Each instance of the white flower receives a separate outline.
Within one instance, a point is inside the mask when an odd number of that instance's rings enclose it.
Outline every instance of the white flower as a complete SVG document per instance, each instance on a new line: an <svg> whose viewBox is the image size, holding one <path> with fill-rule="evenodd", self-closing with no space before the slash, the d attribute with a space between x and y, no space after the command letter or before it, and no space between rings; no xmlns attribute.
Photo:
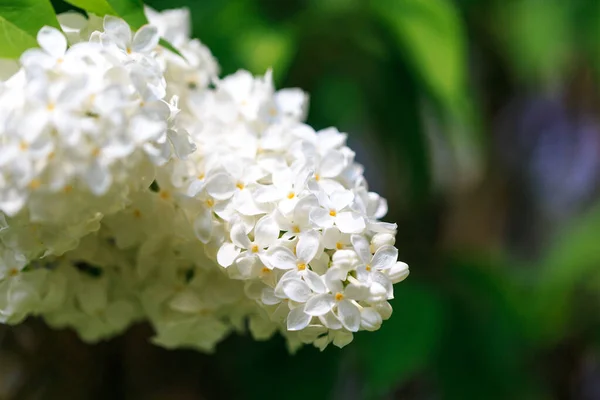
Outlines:
<svg viewBox="0 0 600 400"><path fill-rule="evenodd" d="M354 195L350 190L338 191L328 195L323 191L318 190L316 194L319 201L320 207L313 209L310 213L310 220L322 228L329 228L335 225L342 233L361 233L365 228L364 218L358 213L349 208L354 199Z"/></svg>
<svg viewBox="0 0 600 400"><path fill-rule="evenodd" d="M125 22L115 17L82 19L72 15L59 17L71 47L61 32L45 26L38 34L39 49L28 50L21 58L21 68L0 85L0 322L18 323L29 315L41 315L52 327L73 327L84 340L95 341L118 334L135 321L147 319L157 332L152 342L168 348L191 347L210 352L229 332L249 330L260 341L280 331L292 352L304 344L345 346L353 340L353 332L377 330L392 313L393 284L404 280L409 272L407 265L399 261L395 241L396 225L380 221L387 211L386 201L368 189L361 166L354 162L354 152L346 146L346 135L331 127L317 132L303 122L309 97L299 89L274 90L271 70L258 78L243 70L217 80L218 65L204 44L189 38L189 12L180 10L157 13L147 8L150 24L133 33ZM180 50L184 58L157 45L161 34Z"/></svg>
<svg viewBox="0 0 600 400"><path fill-rule="evenodd" d="M135 53L147 54L156 48L160 38L158 30L155 26L149 25L143 25L133 36L131 29L127 23L121 19L108 15L105 16L103 25L104 29L104 33L100 34L100 38L102 42L108 45L113 45L128 55Z"/></svg>

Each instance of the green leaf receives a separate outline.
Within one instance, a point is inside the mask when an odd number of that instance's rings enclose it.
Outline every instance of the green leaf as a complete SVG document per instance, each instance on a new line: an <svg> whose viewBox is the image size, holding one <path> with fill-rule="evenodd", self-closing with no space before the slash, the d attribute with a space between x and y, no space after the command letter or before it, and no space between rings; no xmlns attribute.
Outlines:
<svg viewBox="0 0 600 400"><path fill-rule="evenodd" d="M114 10L106 0L65 0L66 2L82 9L88 12L99 16L110 15L117 15L116 11Z"/></svg>
<svg viewBox="0 0 600 400"><path fill-rule="evenodd" d="M44 26L51 26L60 29L54 10L48 0L0 0L0 58L18 58L27 48L37 47L36 37L39 30Z"/></svg>
<svg viewBox="0 0 600 400"><path fill-rule="evenodd" d="M407 52L414 67L433 93L445 103L450 104L461 97L465 90L466 78L466 66L465 35L460 17L457 10L450 0L384 0L372 2L375 12L388 26L401 47Z"/></svg>
<svg viewBox="0 0 600 400"><path fill-rule="evenodd" d="M361 374L366 380L367 397L377 397L385 394L395 385L406 381L415 373L426 366L435 352L440 338L442 317L442 306L438 297L428 289L407 282L396 288L396 297L391 303L394 308L394 312L391 318L383 323L382 328L376 332L365 332L357 335L355 344L359 349L361 364L364 369Z"/></svg>
<svg viewBox="0 0 600 400"><path fill-rule="evenodd" d="M169 42L163 38L162 37L159 41L159 44L163 47L170 51L179 56L185 60L185 58L181 52L177 49Z"/></svg>
<svg viewBox="0 0 600 400"><path fill-rule="evenodd" d="M133 30L137 30L143 25L149 23L144 12L144 6L141 0L64 0L69 3L83 9L88 12L101 16L110 15L118 16L127 22Z"/></svg>
<svg viewBox="0 0 600 400"><path fill-rule="evenodd" d="M147 19L144 12L144 7L141 0L106 0L115 11L118 16L122 18L135 30L148 23Z"/></svg>
<svg viewBox="0 0 600 400"><path fill-rule="evenodd" d="M600 254L598 242L600 235L600 205L598 205L560 235L544 258L539 273L540 279L536 302L538 322L537 326L530 327L535 328L540 340L551 342L559 339L570 326L570 320L576 312L573 303L574 297L578 294L580 286L589 281L600 276Z"/></svg>

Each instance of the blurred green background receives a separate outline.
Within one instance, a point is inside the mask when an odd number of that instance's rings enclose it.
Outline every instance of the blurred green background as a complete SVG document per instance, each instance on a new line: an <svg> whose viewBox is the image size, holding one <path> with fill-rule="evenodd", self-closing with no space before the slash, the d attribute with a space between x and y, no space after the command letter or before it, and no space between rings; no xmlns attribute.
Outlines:
<svg viewBox="0 0 600 400"><path fill-rule="evenodd" d="M39 321L0 330L0 399L427 399L600 399L600 0L147 0L156 9L190 7L194 34L212 50L226 75L242 67L260 75L273 66L277 87L301 87L312 95L308 122L318 129L334 125L350 135L350 144L365 167L370 187L389 199L388 221L398 222L400 258L411 265L410 279L397 286L393 317L378 332L357 334L354 342L342 350L305 348L291 357L280 338L260 343L242 335L228 338L213 355L159 349L147 343L149 327L138 326L119 339L93 346L83 345L72 332L51 332ZM54 1L57 11L67 10L65 3Z"/></svg>

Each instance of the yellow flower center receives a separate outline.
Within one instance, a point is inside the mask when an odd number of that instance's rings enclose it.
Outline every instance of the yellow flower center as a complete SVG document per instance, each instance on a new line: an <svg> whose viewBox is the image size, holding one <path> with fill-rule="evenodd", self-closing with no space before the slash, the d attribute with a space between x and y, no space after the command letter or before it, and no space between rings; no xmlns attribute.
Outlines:
<svg viewBox="0 0 600 400"><path fill-rule="evenodd" d="M335 299L336 301L340 301L344 299L344 295L343 294L338 292L338 293L335 294Z"/></svg>
<svg viewBox="0 0 600 400"><path fill-rule="evenodd" d="M333 209L329 211L329 215L333 217L335 217L337 214L336 210L333 210Z"/></svg>
<svg viewBox="0 0 600 400"><path fill-rule="evenodd" d="M258 253L259 249L260 248L256 245L253 245L251 248L252 253Z"/></svg>
<svg viewBox="0 0 600 400"><path fill-rule="evenodd" d="M306 269L306 264L301 262L297 264L297 269L300 271L302 271Z"/></svg>
<svg viewBox="0 0 600 400"><path fill-rule="evenodd" d="M38 189L41 185L41 181L38 179L33 179L29 184L29 188L33 190Z"/></svg>
<svg viewBox="0 0 600 400"><path fill-rule="evenodd" d="M159 197L164 200L169 200L171 197L171 195L169 191L165 190L161 190L159 193Z"/></svg>
<svg viewBox="0 0 600 400"><path fill-rule="evenodd" d="M289 194L288 192L287 198L289 199L293 199L295 197L295 193L294 192L290 192Z"/></svg>

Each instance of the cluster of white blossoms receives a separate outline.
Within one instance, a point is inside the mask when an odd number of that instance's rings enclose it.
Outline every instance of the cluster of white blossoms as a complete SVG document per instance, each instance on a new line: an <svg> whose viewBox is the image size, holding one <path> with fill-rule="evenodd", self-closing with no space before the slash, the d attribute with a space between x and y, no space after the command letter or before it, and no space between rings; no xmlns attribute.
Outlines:
<svg viewBox="0 0 600 400"><path fill-rule="evenodd" d="M286 338L291 351L308 342L322 349L331 343L342 348L358 330L377 330L392 312L393 285L408 276L408 265L398 261L398 250L394 246L396 225L379 221L388 210L385 200L369 190L344 134L331 127L317 132L304 123L308 98L300 89L274 90L271 73L256 78L244 70L218 79L218 67L209 50L199 40L191 39L187 10L172 10L160 13L147 9L150 23L134 33L122 19L68 14L59 16L63 31L45 27L38 34L39 49L28 50L21 58L19 71L0 85L0 322L17 323L30 315L40 315L53 327L73 327L87 341L97 341L119 333L135 322L148 320L155 329L154 343L170 348L193 347L208 352L229 333L249 330L255 339L264 340L279 332ZM157 45L162 36L181 52L182 57Z"/></svg>

